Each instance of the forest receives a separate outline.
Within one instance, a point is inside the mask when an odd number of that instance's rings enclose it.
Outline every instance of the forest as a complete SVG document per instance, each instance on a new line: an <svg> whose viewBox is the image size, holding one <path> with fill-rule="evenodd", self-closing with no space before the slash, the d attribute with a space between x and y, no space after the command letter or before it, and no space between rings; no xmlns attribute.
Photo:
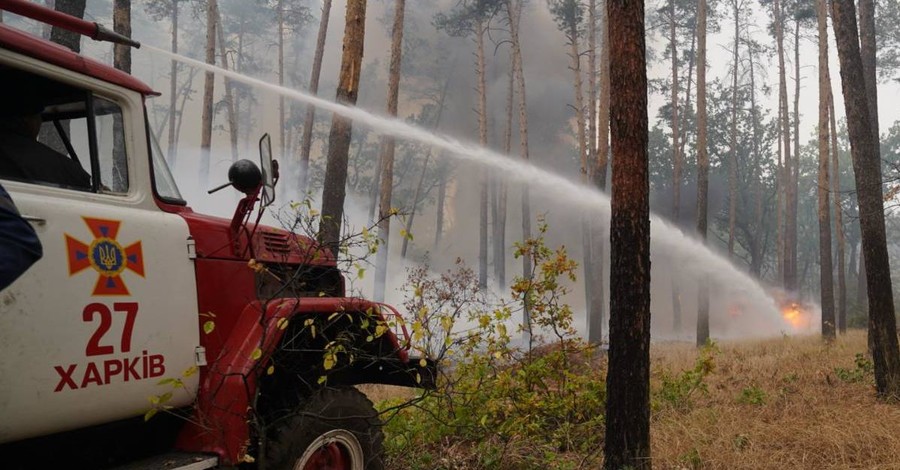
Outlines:
<svg viewBox="0 0 900 470"><path fill-rule="evenodd" d="M259 137L269 132L281 173L276 203L263 220L317 239L339 258L352 294L401 307L417 350L442 366L436 390L415 392L386 386L360 386L381 413L385 468L894 468L900 460L900 361L895 309L900 293L900 116L894 102L900 92L900 2L865 0L143 0L39 0L61 11L108 25L150 47L134 50L53 35L49 26L6 14L0 20L132 73L162 94L147 101L149 124L186 199L194 209L229 217L237 200L235 194L206 194L239 158L255 159ZM358 118L313 107L310 95L368 111ZM230 75L201 69L153 48L212 65Z"/></svg>

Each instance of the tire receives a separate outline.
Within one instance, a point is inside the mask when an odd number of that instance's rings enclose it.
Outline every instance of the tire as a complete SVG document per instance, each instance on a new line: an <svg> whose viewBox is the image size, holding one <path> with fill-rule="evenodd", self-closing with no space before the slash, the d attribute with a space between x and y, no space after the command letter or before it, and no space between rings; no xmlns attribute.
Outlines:
<svg viewBox="0 0 900 470"><path fill-rule="evenodd" d="M366 396L354 388L327 388L319 390L298 407L296 415L276 432L269 446L270 459L266 468L278 470L383 470L383 435L380 421L372 403Z"/></svg>

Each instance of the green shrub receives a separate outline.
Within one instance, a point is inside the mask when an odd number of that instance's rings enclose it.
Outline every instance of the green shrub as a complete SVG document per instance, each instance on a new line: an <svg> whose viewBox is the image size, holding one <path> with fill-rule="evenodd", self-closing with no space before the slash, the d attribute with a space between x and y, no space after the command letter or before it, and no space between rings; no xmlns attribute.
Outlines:
<svg viewBox="0 0 900 470"><path fill-rule="evenodd" d="M752 386L742 389L741 393L737 400L740 404L764 405L767 398L766 392L761 388L755 385L750 385Z"/></svg>
<svg viewBox="0 0 900 470"><path fill-rule="evenodd" d="M858 353L855 356L855 368L851 369L839 368L835 368L834 371L837 377L841 380L848 383L854 383L862 381L873 375L874 367L872 362L866 354Z"/></svg>
<svg viewBox="0 0 900 470"><path fill-rule="evenodd" d="M677 411L689 411L692 407L692 396L698 392L707 394L707 388L704 378L715 369L714 357L718 353L718 349L714 342L708 342L701 350L693 368L683 371L677 375L672 375L666 371L662 371L660 375L662 380L660 388L653 391L652 404L655 412L667 408Z"/></svg>

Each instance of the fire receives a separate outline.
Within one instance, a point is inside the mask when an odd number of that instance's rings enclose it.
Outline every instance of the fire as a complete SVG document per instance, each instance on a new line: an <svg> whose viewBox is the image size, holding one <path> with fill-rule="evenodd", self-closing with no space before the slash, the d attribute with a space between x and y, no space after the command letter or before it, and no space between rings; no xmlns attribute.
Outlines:
<svg viewBox="0 0 900 470"><path fill-rule="evenodd" d="M809 328L811 324L811 313L797 302L791 301L781 307L781 312L783 317L790 325L799 330Z"/></svg>

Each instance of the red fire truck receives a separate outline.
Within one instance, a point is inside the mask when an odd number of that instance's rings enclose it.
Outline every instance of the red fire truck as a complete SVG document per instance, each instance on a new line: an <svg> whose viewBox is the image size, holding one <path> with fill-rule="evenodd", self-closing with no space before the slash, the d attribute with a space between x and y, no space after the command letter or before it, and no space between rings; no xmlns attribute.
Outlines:
<svg viewBox="0 0 900 470"><path fill-rule="evenodd" d="M240 467L313 469L324 468L381 468L382 433L374 405L353 385L375 383L417 387L433 386L435 364L409 355L409 339L397 310L387 305L346 297L344 279L331 253L306 237L262 225L251 215L271 204L278 172L265 136L260 143L260 166L243 159L229 169L229 183L244 194L231 220L194 213L182 198L148 126L145 103L157 93L133 76L6 25L0 23L0 181L41 238L45 256L0 295L0 467L7 468L187 468ZM0 0L1 9L97 39L140 46L96 24L74 18L23 0ZM37 137L15 134L16 124L39 117Z"/></svg>

